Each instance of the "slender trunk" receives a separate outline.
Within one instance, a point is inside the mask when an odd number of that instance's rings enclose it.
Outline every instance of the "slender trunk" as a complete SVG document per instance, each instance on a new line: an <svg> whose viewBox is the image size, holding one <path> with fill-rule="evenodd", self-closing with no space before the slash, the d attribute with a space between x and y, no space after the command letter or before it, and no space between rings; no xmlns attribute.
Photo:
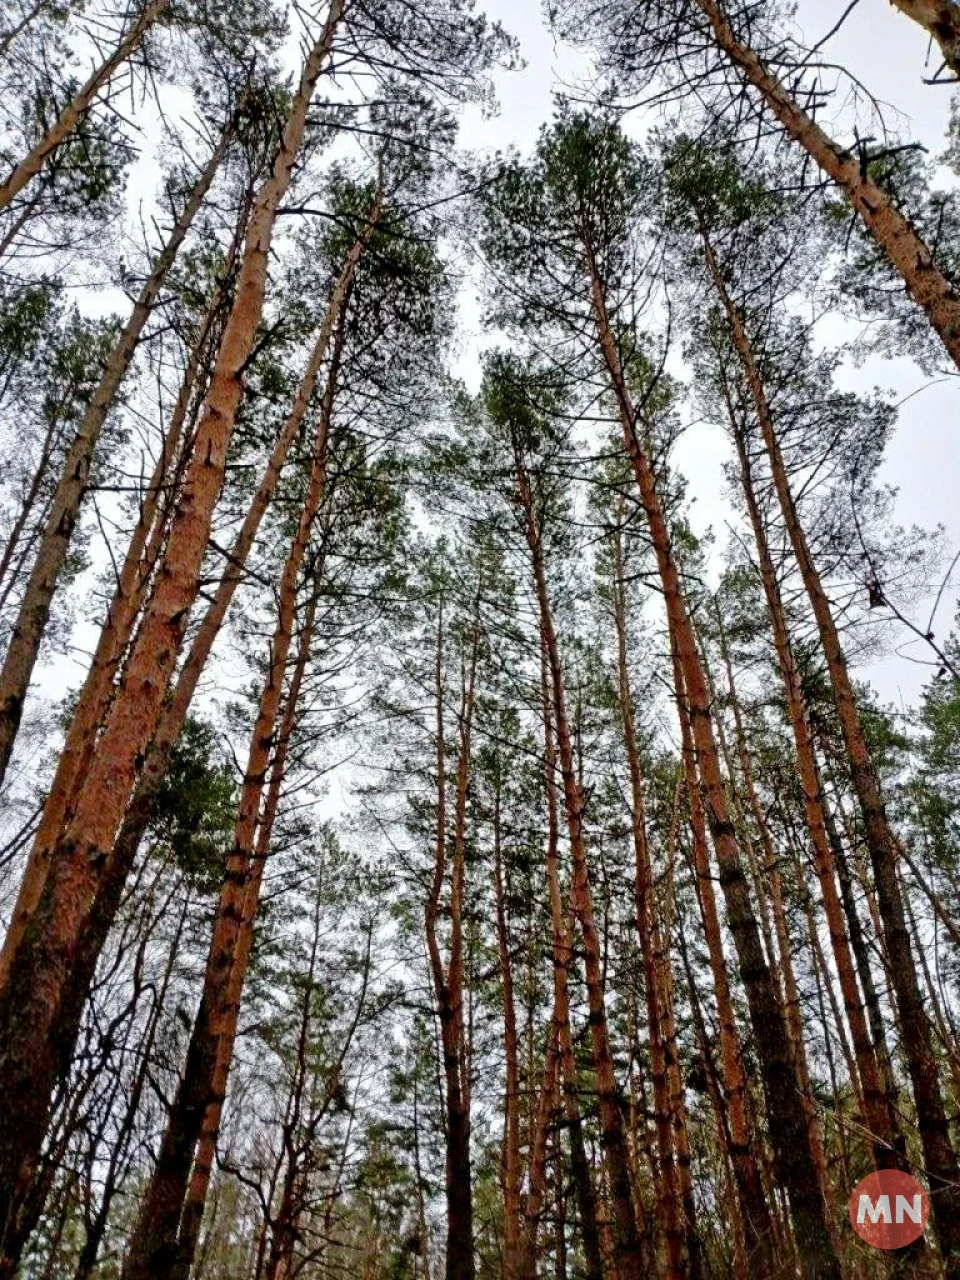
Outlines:
<svg viewBox="0 0 960 1280"><path fill-rule="evenodd" d="M520 1081L517 1025L507 909L507 887L502 848L502 829L500 807L501 780L498 774L495 783L493 822L493 866L496 925L502 988L505 1068L504 1121L502 1176L504 1207L504 1240L502 1272L505 1280L521 1280L522 1212L521 1198Z"/></svg>
<svg viewBox="0 0 960 1280"><path fill-rule="evenodd" d="M295 728L302 684L311 652L320 587L319 569L314 572L314 581L301 629L296 660L285 699L285 708L277 736L266 795L250 866L226 996L224 1028L217 1044L215 1066L209 1096L201 1124L192 1174L185 1190L177 1244L177 1261L171 1272L172 1280L188 1280L195 1260L215 1157L228 1078L232 1063L244 986L253 946L263 878L281 798L290 743Z"/></svg>
<svg viewBox="0 0 960 1280"><path fill-rule="evenodd" d="M231 121L202 172L137 298L137 302L111 353L66 457L43 529L37 554L22 598L0 674L0 786L8 768L30 681L48 623L53 597L69 551L79 511L87 491L94 455L103 427L134 356L165 279L225 157L234 132Z"/></svg>
<svg viewBox="0 0 960 1280"><path fill-rule="evenodd" d="M86 927L144 753L155 733L190 611L200 587L199 571L224 473L227 452L243 390L243 376L262 312L275 217L290 182L305 130L309 104L329 53L341 13L341 0L335 0L322 35L308 57L270 178L259 193L250 222L234 302L224 335L163 560L124 679L99 742L75 810L60 839L40 899L15 954L0 996L0 1091L7 1102L0 1114L0 1278L13 1273L24 1239L17 1206L30 1181L47 1125L52 1089L65 1070L73 1043L57 1033L80 937Z"/></svg>
<svg viewBox="0 0 960 1280"><path fill-rule="evenodd" d="M833 612L800 521L763 381L742 316L719 275L715 276L717 289L727 314L736 351L752 397L783 520L818 629L853 783L862 814L901 1028L904 1054L912 1083L926 1170L931 1180L931 1206L948 1277L960 1277L960 1168L952 1145L940 1087L940 1073L921 991L897 873L899 845L889 825L879 781L862 725Z"/></svg>
<svg viewBox="0 0 960 1280"><path fill-rule="evenodd" d="M528 1188L523 1208L524 1215L519 1274L522 1280L536 1280L539 1251L539 1232L546 1186L548 1139L551 1121L555 1118L558 1103L560 1054L556 1029L558 1017L555 1000L545 1050L543 1073L530 1143L529 1157ZM588 1274L595 1276L596 1272L591 1269Z"/></svg>
<svg viewBox="0 0 960 1280"><path fill-rule="evenodd" d="M747 999L760 1064L772 1143L777 1156L779 1175L789 1196L797 1241L806 1267L818 1270L819 1280L839 1280L840 1270L830 1232L815 1163L808 1144L793 1049L779 1003L775 983L767 965L733 827L728 812L713 725L712 706L691 623L651 460L638 435L636 412L626 384L599 277L591 261L593 306L601 347L620 411L625 447L633 467L658 564L676 662L683 682L696 755L696 765L720 871L720 881Z"/></svg>
<svg viewBox="0 0 960 1280"><path fill-rule="evenodd" d="M779 1266L773 1224L763 1186L757 1155L757 1143L748 1113L746 1079L729 975L723 948L721 923L714 890L714 874L710 864L706 819L696 776L696 757L683 681L675 646L671 645L673 670L681 732L684 780L690 811L693 859L698 899L713 981L719 1028L719 1044L729 1151L740 1201L748 1256L765 1273L777 1275Z"/></svg>
<svg viewBox="0 0 960 1280"><path fill-rule="evenodd" d="M119 572L110 605L61 750L54 779L44 803L41 821L23 877L13 915L0 952L0 988L6 980L10 962L42 890L49 864L49 854L69 807L76 799L99 727L103 724L122 657L132 640L134 624L162 550L168 528L177 476L188 450L183 437L199 412L198 389L224 299L224 281L231 271L243 236L244 214L238 224L225 264L223 277L214 290L189 355L169 425L154 469L146 487L137 520Z"/></svg>
<svg viewBox="0 0 960 1280"><path fill-rule="evenodd" d="M70 136L116 70L130 59L151 27L170 8L171 0L152 0L141 12L127 34L107 60L100 65L61 112L57 119L0 186L0 210L6 208L41 169L46 160L56 148Z"/></svg>
<svg viewBox="0 0 960 1280"><path fill-rule="evenodd" d="M264 473L226 558L227 566L193 639L159 723L122 824L106 873L125 877L153 811L153 803L200 678L243 575L263 517L273 497L290 448L299 434L332 340L334 347L324 400L333 395L344 338L345 319L356 269L381 212L378 198L363 233L348 254L332 295L291 409L273 448ZM0 955L0 981L2 985L15 948L41 892L57 837L75 805L98 728L103 722L115 672L153 566L149 556L142 562L135 547L147 534L143 518L136 529L89 674L76 709L29 860L14 919ZM174 425L185 403L183 397L187 379L174 415ZM127 581L136 581L140 591L128 591Z"/></svg>
<svg viewBox="0 0 960 1280"><path fill-rule="evenodd" d="M104 943L140 843L152 817L155 799L205 665L242 576L263 516L275 491L288 451L300 430L330 338L330 329L336 316L333 352L322 403L321 420L329 423L343 346L346 309L355 262L351 256L337 286L295 400L234 543L226 557L228 565L197 630L154 738L96 897L90 917L82 931L70 973L68 995L57 1035L71 1046L98 954ZM64 763L62 783L60 766L34 844L34 855L48 863L63 814L68 811L69 785L73 773L73 799L85 777L83 769L96 732L111 686L105 670L102 684L92 682L74 715L82 718L75 739L75 757ZM114 602L120 611L117 633L102 638L97 650L115 666L136 613L136 603L118 595ZM162 540L163 530L156 527L150 541ZM145 573L149 574L152 558L148 550ZM66 745L74 745L72 725Z"/></svg>
<svg viewBox="0 0 960 1280"><path fill-rule="evenodd" d="M847 857L826 790L822 792L824 820L840 886L841 899L848 927L851 947L854 956L872 1038L880 1070L882 1086L895 1116L899 1114L899 1092L886 1039L885 1017L875 979L873 960L855 896L853 878Z"/></svg>
<svg viewBox="0 0 960 1280"><path fill-rule="evenodd" d="M527 1204L528 1226L525 1280L534 1280L536 1273L536 1240L543 1195L542 1178L535 1183L535 1152L546 1162L547 1123L553 1110L550 1105L558 1068L562 1081L563 1108L570 1139L572 1175L579 1216L586 1280L603 1280L603 1265L599 1234L596 1193L584 1143L576 1061L571 1030L569 976L573 955L573 944L561 892L559 872L560 805L557 784L557 753L550 688L549 665L544 645L541 660L541 692L544 732L545 788L548 824L546 858L546 876L552 928L553 1007L541 1095L538 1136L540 1145L533 1148L530 1165L530 1191Z"/></svg>
<svg viewBox="0 0 960 1280"><path fill-rule="evenodd" d="M187 922L189 899L185 899L159 987L154 997L154 1005L142 1043L138 1046L139 1062L132 1088L125 1100L123 1130L127 1137L133 1133L143 1094L147 1087L151 1071L154 1044L161 1026L167 992L178 957L181 938ZM107 1230L113 1201L123 1182L119 1167L122 1145L115 1139L108 1159L101 1202L83 1243L73 1280L89 1280L95 1274L100 1247Z"/></svg>
<svg viewBox="0 0 960 1280"><path fill-rule="evenodd" d="M789 137L806 150L822 171L843 189L866 228L884 252L914 301L921 307L955 363L960 364L960 296L936 264L928 246L886 192L865 171L859 155L839 147L801 106L789 91L774 76L757 53L739 40L721 0L694 0L710 24L716 42L736 68L757 91Z"/></svg>
<svg viewBox="0 0 960 1280"><path fill-rule="evenodd" d="M687 1121L686 1084L681 1071L676 1013L674 979L670 955L670 940L673 929L674 893L675 840L668 840L664 881L662 922L658 932L655 974L660 992L660 1005L664 1012L663 1035L671 1094L670 1107L674 1123L679 1189L687 1231L687 1245L691 1280L699 1280L703 1273L703 1263L694 1190L691 1147Z"/></svg>
<svg viewBox="0 0 960 1280"><path fill-rule="evenodd" d="M665 1278L673 1280L694 1272L693 1262L699 1260L695 1221L685 1223L674 1134L682 1122L672 1109L678 1095L671 1087L671 1072L677 1067L675 1042L668 1047L658 959L662 948L651 859L647 835L643 780L636 735L627 650L624 554L620 529L613 534L613 608L617 647L617 675L618 705L630 779L631 823L635 863L636 927L643 966L657 1147L657 1191L660 1225L665 1247ZM672 1060L667 1059L672 1048Z"/></svg>
<svg viewBox="0 0 960 1280"><path fill-rule="evenodd" d="M960 6L953 0L890 0L894 7L923 27L930 37L939 47L945 67L956 76L960 76Z"/></svg>
<svg viewBox="0 0 960 1280"><path fill-rule="evenodd" d="M793 1047L810 1152L817 1170L822 1192L827 1202L831 1203L831 1186L821 1124L814 1101L800 1003L800 997L778 856L758 792L721 613L716 609L721 654L727 678L728 694L733 714L739 769L750 814L763 850L763 865L757 875L757 892L765 900L768 896L772 909L773 939L768 944L768 952L773 958L782 982L784 1016ZM750 849L752 842L735 779L735 769L723 734L722 720L718 718L717 729L727 767L731 790L744 834L744 845ZM711 697L715 699L715 690L705 654L702 659ZM841 1243L832 1221L828 1217L828 1227L838 1251Z"/></svg>
<svg viewBox="0 0 960 1280"><path fill-rule="evenodd" d="M309 659L316 602L315 589L301 631L294 669L287 683L287 667L295 632L298 585L326 488L330 403L320 416L305 500L280 578L278 590L278 617L271 643L269 669L251 739L232 850L221 888L199 1010L195 1020L185 1068L168 1120L160 1152L132 1238L123 1271L123 1280L158 1280L189 1272L195 1252L234 1046L242 992L252 944L263 873L283 783L289 739L293 730L302 680ZM198 1143L203 1147L192 1189L188 1180ZM188 1201L190 1210L182 1232L179 1227ZM280 715L284 688L288 683L285 713Z"/></svg>
<svg viewBox="0 0 960 1280"><path fill-rule="evenodd" d="M739 463L740 477L757 549L761 576L795 748L798 773L803 793L804 811L846 1015L852 1037L863 1104L863 1120L872 1138L876 1167L906 1168L904 1139L884 1083L861 1000L843 907L836 882L836 868L824 811L823 788L801 680L787 626L785 611L754 484L751 464L743 431L735 428L734 433Z"/></svg>
<svg viewBox="0 0 960 1280"><path fill-rule="evenodd" d="M32 532L29 538L27 546L21 549L19 545L32 516L43 515L36 512L37 500L48 474L52 457L58 440L60 423L57 415L49 414L47 418L47 424L38 462L16 517L13 522L0 559L0 609L4 606L20 576L19 571L36 537Z"/></svg>
<svg viewBox="0 0 960 1280"><path fill-rule="evenodd" d="M584 941L584 963L603 1152L613 1212L614 1263L625 1280L640 1280L644 1273L641 1243L636 1221L630 1164L606 1018L601 947L594 913L583 825L583 795L577 777L558 642L547 589L540 531L536 520L528 473L518 444L514 442L515 477L518 497L524 513L525 532L532 563L540 617L540 627L550 671L558 753L572 863L572 903Z"/></svg>
<svg viewBox="0 0 960 1280"><path fill-rule="evenodd" d="M447 1223L446 1280L473 1280L475 1274L470 1149L470 1116L466 1075L463 1010L463 937L462 916L466 853L466 804L470 766L470 749L475 699L475 683L479 636L474 631L467 668L463 674L459 723L458 761L455 784L453 859L448 858L443 665L444 638L442 614L439 622L435 673L437 789L437 823L434 870L425 910L425 925L430 965L440 1021L446 1112L446 1179ZM436 928L450 861L450 950L448 964L444 966Z"/></svg>

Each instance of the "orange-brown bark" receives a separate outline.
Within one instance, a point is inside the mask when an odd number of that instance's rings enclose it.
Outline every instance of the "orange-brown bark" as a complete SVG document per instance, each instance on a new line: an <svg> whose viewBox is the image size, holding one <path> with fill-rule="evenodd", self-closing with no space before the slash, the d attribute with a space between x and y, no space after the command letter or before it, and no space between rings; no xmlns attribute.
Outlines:
<svg viewBox="0 0 960 1280"><path fill-rule="evenodd" d="M218 144L201 173L146 281L143 285L133 309L110 354L66 457L44 524L37 552L14 623L0 675L0 785L4 778L14 746L30 681L45 633L56 588L68 556L76 523L87 489L97 444L123 379L127 373L167 275L225 157L233 135L232 123L223 133Z"/></svg>
<svg viewBox="0 0 960 1280"><path fill-rule="evenodd" d="M653 466L639 434L636 412L621 365L618 347L608 316L602 282L586 245L591 275L591 298L598 340L620 416L625 450L632 466L656 556L676 667L684 688L677 687L678 709L687 708L696 759L696 770L719 867L721 883L760 1060L769 1125L783 1183L788 1193L798 1245L807 1265L819 1267L825 1280L839 1280L839 1265L829 1228L818 1175L798 1099L800 1088L790 1036L783 1017L774 980L766 960L732 822L729 815L713 724L712 704L683 591Z"/></svg>
<svg viewBox="0 0 960 1280"><path fill-rule="evenodd" d="M732 302L721 278L715 278L757 418L785 528L817 626L854 787L862 812L883 934L890 959L890 973L903 1035L903 1050L911 1080L926 1168L932 1180L934 1219L948 1276L960 1276L960 1168L950 1139L929 1019L925 1011L897 871L898 844L888 822L880 784L863 728L833 612L798 513L765 386L741 312Z"/></svg>
<svg viewBox="0 0 960 1280"><path fill-rule="evenodd" d="M687 1221L681 1188L677 1141L685 1131L685 1115L678 1108L683 1092L672 1078L679 1073L675 1038L668 1037L670 991L662 985L670 982L669 963L663 963L665 950L657 910L652 863L647 834L643 778L636 735L633 698L628 664L624 556L620 530L613 534L613 611L617 645L617 678L618 704L630 782L630 811L635 863L636 924L643 968L657 1147L657 1190L659 1226L665 1248L664 1275L669 1280L699 1273L699 1253L695 1220Z"/></svg>
<svg viewBox="0 0 960 1280"><path fill-rule="evenodd" d="M5 181L0 184L0 210L5 209L40 171L49 155L71 135L98 95L117 69L130 59L149 29L170 8L171 0L151 0L139 14L129 30L113 52L93 73L65 107L43 136L15 167Z"/></svg>
<svg viewBox="0 0 960 1280"><path fill-rule="evenodd" d="M557 748L572 866L571 902L584 942L584 965L603 1150L612 1209L613 1263L624 1280L643 1276L643 1255L636 1217L630 1164L606 1019L600 939L595 918L583 826L583 794L578 779L566 702L566 694L558 641L547 588L541 536L522 447L514 439L513 448L517 497L524 515L524 530L531 558L539 612L540 630L549 668Z"/></svg>
<svg viewBox="0 0 960 1280"><path fill-rule="evenodd" d="M272 172L256 198L247 233L234 302L229 316L166 547L125 674L101 736L75 810L58 841L38 904L19 944L0 995L0 1089L8 1100L0 1118L0 1276L12 1272L21 1247L18 1201L27 1188L46 1127L53 1083L62 1073L72 1047L71 1038L58 1035L76 949L86 927L145 751L155 733L190 611L199 589L199 570L206 547L243 386L244 372L262 312L275 218L290 181L305 131L309 104L329 53L342 11L341 0L335 0L322 35L310 53L292 103Z"/></svg>
<svg viewBox="0 0 960 1280"><path fill-rule="evenodd" d="M738 39L722 0L694 0L708 21L718 46L760 96L790 138L804 148L821 169L844 191L858 216L901 277L910 296L921 307L954 362L960 366L960 295L936 264L931 251L907 217L900 212L889 195L864 170L859 155L840 147L800 105L791 93L776 78L756 52Z"/></svg>
<svg viewBox="0 0 960 1280"><path fill-rule="evenodd" d="M557 781L557 750L553 719L550 671L544 645L541 660L541 693L544 733L545 792L547 804L546 875L552 930L553 1003L538 1110L537 1123L531 1148L524 1248L524 1280L535 1280L537 1269L537 1240L545 1190L548 1126L553 1115L558 1076L561 1080L564 1115L570 1135L570 1164L579 1213L586 1280L604 1280L597 1212L597 1197L585 1151L576 1062L571 1027L569 983L569 970L574 954L569 922L563 904L559 871L560 809Z"/></svg>
<svg viewBox="0 0 960 1280"><path fill-rule="evenodd" d="M557 746L554 734L547 654L541 652L540 689L544 731L544 785L547 798L547 888L552 926L553 1000L538 1107L530 1144L530 1168L525 1210L524 1257L522 1261L523 1280L535 1280L538 1263L538 1239L547 1175L547 1132L556 1110L558 1089L562 1087L564 1116L570 1135L570 1165L580 1216L580 1231L586 1280L603 1280L603 1262L596 1210L596 1194L586 1154L570 1016L570 969L573 947L559 879L559 797L557 793Z"/></svg>
<svg viewBox="0 0 960 1280"><path fill-rule="evenodd" d="M495 915L502 991L504 1039L505 1083L503 1116L502 1179L504 1207L504 1234L502 1269L505 1280L521 1280L522 1256L522 1217L521 1186L522 1180L520 1108L521 1099L518 1038L507 906L507 892L502 843L500 777L494 781L493 816L493 868Z"/></svg>
<svg viewBox="0 0 960 1280"><path fill-rule="evenodd" d="M224 266L223 276L214 290L190 352L178 395L154 470L145 489L137 522L128 544L94 654L69 725L10 922L0 953L0 988L6 980L9 964L42 890L49 863L49 855L66 814L83 781L85 767L108 708L120 662L132 639L134 626L167 535L174 493L187 449L183 436L198 411L197 394L201 371L209 357L217 320L224 301L223 281L232 270L248 210L244 211Z"/></svg>
<svg viewBox="0 0 960 1280"><path fill-rule="evenodd" d="M863 1102L863 1120L874 1141L874 1157L877 1167L904 1167L904 1140L891 1101L884 1085L880 1066L870 1034L856 976L856 970L836 877L836 870L823 807L822 784L800 676L788 631L779 584L753 482L752 468L742 430L734 430L741 480L756 545L761 577L796 753L797 769L803 793L805 816L847 1020L851 1033L856 1063L855 1087Z"/></svg>
<svg viewBox="0 0 960 1280"><path fill-rule="evenodd" d="M278 615L271 642L268 672L250 742L233 843L220 892L199 1010L195 1020L185 1068L168 1120L158 1159L132 1236L122 1280L157 1280L173 1276L177 1267L189 1269L206 1187L233 1052L242 990L251 948L262 877L285 773L286 757L304 673L309 658L315 603L311 605L300 636L299 650L287 692L285 717L280 715L296 621L298 586L326 488L329 417L327 411L320 415L305 499L278 583ZM196 1148L204 1137L206 1147L194 1194L192 1224L186 1233L179 1232Z"/></svg>

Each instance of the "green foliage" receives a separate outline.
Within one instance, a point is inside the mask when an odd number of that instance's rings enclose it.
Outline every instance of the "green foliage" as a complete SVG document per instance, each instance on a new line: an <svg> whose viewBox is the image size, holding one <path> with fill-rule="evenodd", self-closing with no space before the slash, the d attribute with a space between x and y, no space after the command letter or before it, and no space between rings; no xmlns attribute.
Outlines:
<svg viewBox="0 0 960 1280"><path fill-rule="evenodd" d="M159 791L149 836L190 883L206 894L219 889L224 860L231 844L235 814L235 783L232 770L218 760L219 751L217 735L212 726L189 716L173 751L170 764Z"/></svg>

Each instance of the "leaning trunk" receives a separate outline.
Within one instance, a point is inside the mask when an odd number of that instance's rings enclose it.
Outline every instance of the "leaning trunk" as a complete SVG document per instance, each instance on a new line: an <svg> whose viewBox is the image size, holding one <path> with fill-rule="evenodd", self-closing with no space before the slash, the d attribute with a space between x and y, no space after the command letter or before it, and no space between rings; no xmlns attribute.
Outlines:
<svg viewBox="0 0 960 1280"><path fill-rule="evenodd" d="M197 418L204 369L216 338L216 323L223 306L225 291L222 283L215 288L189 354L177 398L156 465L145 490L138 517L120 569L107 614L59 756L55 776L45 800L41 821L18 893L17 901L0 953L0 989L5 982L10 962L39 898L47 872L51 848L69 807L84 782L84 769L104 720L122 658L132 640L134 625L161 554L171 515L170 492L175 491L188 448L189 433ZM225 264L225 277L232 271L246 219L244 212Z"/></svg>
<svg viewBox="0 0 960 1280"><path fill-rule="evenodd" d="M846 193L851 205L903 281L908 294L921 307L955 364L960 365L960 296L937 265L930 250L907 217L900 212L889 195L865 171L858 154L840 148L775 77L754 50L740 41L721 0L694 0L709 22L715 41L749 84L753 86L790 138L805 149L819 167Z"/></svg>
<svg viewBox="0 0 960 1280"><path fill-rule="evenodd" d="M774 979L767 963L727 803L714 731L711 698L698 652L651 460L640 439L635 408L629 394L598 273L591 260L592 299L599 340L620 413L625 448L632 464L658 564L672 644L684 688L696 758L696 766L720 871L720 881L747 999L760 1063L771 1137L777 1156L780 1175L788 1194L799 1248L806 1264L818 1268L822 1280L840 1280L839 1265L827 1222L826 1208L798 1097L801 1091L791 1040L783 1018Z"/></svg>
<svg viewBox="0 0 960 1280"><path fill-rule="evenodd" d="M199 1009L192 1032L186 1066L168 1120L157 1163L133 1234L123 1272L123 1280L158 1280L172 1276L177 1265L179 1227L188 1192L188 1179L198 1143L204 1135L208 1146L215 1144L231 1061L241 997L251 947L262 876L283 779L286 753L312 634L313 605L301 633L299 651L287 694L287 711L276 735L296 617L298 584L320 507L326 492L330 404L326 404L318 427L306 497L281 575L278 591L278 620L272 637L269 669L251 738L234 839L220 894ZM191 1229L181 1237L191 1255L197 1240ZM195 1195L194 1206L202 1215L203 1199ZM270 783L264 805L264 790L269 775Z"/></svg>
<svg viewBox="0 0 960 1280"><path fill-rule="evenodd" d="M108 359L99 382L66 457L40 539L39 547L19 608L0 675L0 786L4 779L18 731L29 684L47 626L52 600L69 551L76 522L87 489L93 460L101 432L172 264L227 152L233 131L231 125L224 131L219 144L204 169L138 297L137 302Z"/></svg>
<svg viewBox="0 0 960 1280"><path fill-rule="evenodd" d="M925 1165L931 1184L931 1206L948 1277L960 1277L960 1169L950 1139L931 1027L924 1005L897 871L898 845L888 821L879 781L863 729L833 611L815 563L796 507L764 383L742 315L720 279L717 287L726 310L734 343L752 398L785 527L816 622L850 768L851 779L861 810L902 1034L903 1050L912 1084Z"/></svg>
<svg viewBox="0 0 960 1280"><path fill-rule="evenodd" d="M882 1078L880 1066L868 1028L836 876L836 870L824 812L823 789L801 681L789 635L779 585L753 481L752 469L743 429L734 429L741 481L757 549L763 588L785 695L796 754L798 776L802 787L805 815L836 967L855 1054L866 1129L873 1141L875 1167L906 1168L904 1140Z"/></svg>
<svg viewBox="0 0 960 1280"><path fill-rule="evenodd" d="M31 1180L48 1122L53 1086L66 1069L73 1042L57 1034L80 936L87 925L142 758L156 730L189 615L200 586L200 568L224 474L226 456L243 390L243 377L262 312L274 221L289 184L305 131L309 104L325 63L342 10L336 0L321 38L311 52L292 104L272 175L259 193L249 225L234 305L228 320L163 561L128 666L99 743L75 811L59 840L39 901L14 956L0 998L0 1090L6 1101L0 1116L0 1276L13 1274L24 1240L18 1209Z"/></svg>
<svg viewBox="0 0 960 1280"><path fill-rule="evenodd" d="M64 108L58 118L0 186L0 211L7 207L40 171L48 157L72 134L81 119L88 111L101 90L120 66L127 62L139 46L150 27L170 8L171 0L152 0L141 13L125 37L110 56L93 74Z"/></svg>

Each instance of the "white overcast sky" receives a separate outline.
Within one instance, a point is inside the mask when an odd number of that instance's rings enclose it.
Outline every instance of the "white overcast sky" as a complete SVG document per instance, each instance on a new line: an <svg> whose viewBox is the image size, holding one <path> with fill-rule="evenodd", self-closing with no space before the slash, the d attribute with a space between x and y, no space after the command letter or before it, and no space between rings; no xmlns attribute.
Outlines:
<svg viewBox="0 0 960 1280"><path fill-rule="evenodd" d="M844 368L841 381L851 389L888 388L902 401L899 429L889 449L884 478L900 488L897 515L900 524L946 525L952 551L960 547L960 520L955 493L960 461L960 425L956 409L960 385L953 379L934 385L910 360L871 360L861 368ZM890 127L925 145L933 157L943 153L952 89L922 83L933 71L927 64L927 40L919 27L893 9L887 0L862 0L824 51L824 58L848 69L880 103ZM539 0L478 0L479 4L518 38L526 68L498 77L499 115L484 121L475 110L468 111L461 135L466 146L495 150L513 145L526 152L535 142L541 124L551 117L554 90L572 90L589 69L583 54L557 43L546 26ZM699 532L711 527L722 540L727 509L721 497L721 466L727 455L722 433L708 427L691 427L678 447L675 461L688 478L695 501L691 517ZM927 659L926 647L908 644L865 669L885 700L900 705L914 701L931 670L910 660L910 654ZM838 0L799 0L796 21L808 44L816 43L831 29L843 7ZM465 331L459 373L471 382L480 338L477 310L468 299L464 308ZM951 624L957 592L951 588L937 617L937 635L943 635Z"/></svg>

